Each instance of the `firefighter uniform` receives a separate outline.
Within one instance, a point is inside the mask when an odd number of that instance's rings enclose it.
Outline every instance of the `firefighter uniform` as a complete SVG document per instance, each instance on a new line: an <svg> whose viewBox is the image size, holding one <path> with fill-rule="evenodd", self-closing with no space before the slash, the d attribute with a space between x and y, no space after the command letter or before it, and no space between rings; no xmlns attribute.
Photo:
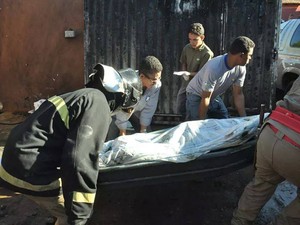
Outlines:
<svg viewBox="0 0 300 225"><path fill-rule="evenodd" d="M277 106L265 123L264 127L259 137L257 145L256 166L255 176L251 182L247 185L239 201L237 209L233 213L232 225L244 225L252 224L260 210L271 197L279 183L286 180L296 185L299 190L300 184L300 97L300 76L294 83L290 91L285 96L283 100L277 102ZM282 225L300 225L300 198L299 191L297 196L279 215L271 224Z"/></svg>
<svg viewBox="0 0 300 225"><path fill-rule="evenodd" d="M68 218L68 223L74 225L85 224L91 213L95 197L97 187L98 169L98 155L103 145L111 119L111 112L105 96L102 92L97 89L91 88L85 88L58 96L54 96L45 101L40 107L21 124L15 127L11 132L7 140L2 157L0 169L0 173L1 183L14 190L23 193L31 195L52 197L59 196L62 186L66 214Z"/></svg>

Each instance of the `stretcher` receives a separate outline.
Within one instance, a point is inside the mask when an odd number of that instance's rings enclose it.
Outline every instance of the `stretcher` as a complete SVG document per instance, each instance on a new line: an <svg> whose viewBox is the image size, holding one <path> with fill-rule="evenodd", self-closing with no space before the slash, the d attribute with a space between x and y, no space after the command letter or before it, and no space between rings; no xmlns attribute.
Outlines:
<svg viewBox="0 0 300 225"><path fill-rule="evenodd" d="M253 161L259 124L259 115L255 115L241 118L232 118L224 120L216 120L214 119L199 121L184 122L172 128L144 134L136 134L120 137L112 141L105 143L104 150L99 154L100 164L99 179L98 183L101 188L110 187L116 188L132 186L154 184L187 180L203 180L226 174L250 165Z"/></svg>

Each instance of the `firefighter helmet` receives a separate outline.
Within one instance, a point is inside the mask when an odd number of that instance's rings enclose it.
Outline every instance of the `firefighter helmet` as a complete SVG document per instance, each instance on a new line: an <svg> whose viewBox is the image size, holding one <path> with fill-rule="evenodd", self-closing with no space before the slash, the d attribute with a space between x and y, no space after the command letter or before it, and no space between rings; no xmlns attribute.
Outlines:
<svg viewBox="0 0 300 225"><path fill-rule="evenodd" d="M124 88L124 92L125 96L124 101L121 107L122 108L124 109L133 108L138 102L139 101L142 94L142 84L137 72L130 68L125 69L119 70L120 75L122 76Z"/></svg>
<svg viewBox="0 0 300 225"><path fill-rule="evenodd" d="M140 99L142 92L142 84L137 72L130 68L124 69L117 71L112 67L108 66L98 63L94 68L95 72L89 75L89 81L86 85L86 87L91 87L96 88L103 92L108 100L111 107L112 111L114 111L118 108L126 109L134 107Z"/></svg>

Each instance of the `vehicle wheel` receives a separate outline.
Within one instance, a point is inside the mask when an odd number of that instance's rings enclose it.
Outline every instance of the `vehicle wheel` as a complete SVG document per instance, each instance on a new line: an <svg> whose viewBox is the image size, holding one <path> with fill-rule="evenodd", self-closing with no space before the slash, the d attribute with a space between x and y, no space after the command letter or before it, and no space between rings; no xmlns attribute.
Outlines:
<svg viewBox="0 0 300 225"><path fill-rule="evenodd" d="M284 91L284 95L288 94L287 93L291 88L295 80L292 80L292 82L291 80L285 88Z"/></svg>
<svg viewBox="0 0 300 225"><path fill-rule="evenodd" d="M284 91L280 89L276 88L276 102L283 99L284 95Z"/></svg>

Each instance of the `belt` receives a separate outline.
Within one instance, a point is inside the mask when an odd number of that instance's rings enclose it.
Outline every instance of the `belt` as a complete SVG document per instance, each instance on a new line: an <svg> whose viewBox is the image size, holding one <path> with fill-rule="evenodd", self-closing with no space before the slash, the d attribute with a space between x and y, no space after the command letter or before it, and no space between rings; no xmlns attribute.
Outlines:
<svg viewBox="0 0 300 225"><path fill-rule="evenodd" d="M287 136L285 135L281 138L293 145L299 148L300 148L300 145ZM269 126L275 134L278 132L278 129L274 126L272 124L268 124Z"/></svg>

